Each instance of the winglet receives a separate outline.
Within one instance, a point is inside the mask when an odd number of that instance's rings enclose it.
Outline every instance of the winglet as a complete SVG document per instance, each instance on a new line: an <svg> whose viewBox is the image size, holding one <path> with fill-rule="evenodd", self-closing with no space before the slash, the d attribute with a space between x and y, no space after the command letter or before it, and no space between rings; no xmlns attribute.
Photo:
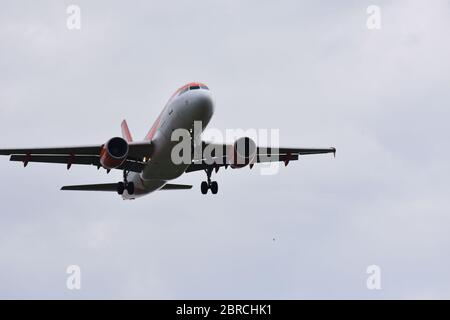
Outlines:
<svg viewBox="0 0 450 320"><path fill-rule="evenodd" d="M334 159L336 156L336 148L333 147L332 149L333 151Z"/></svg>
<svg viewBox="0 0 450 320"><path fill-rule="evenodd" d="M133 140L130 131L128 127L127 122L126 120L123 120L121 125L122 133L123 138L128 142L132 142Z"/></svg>

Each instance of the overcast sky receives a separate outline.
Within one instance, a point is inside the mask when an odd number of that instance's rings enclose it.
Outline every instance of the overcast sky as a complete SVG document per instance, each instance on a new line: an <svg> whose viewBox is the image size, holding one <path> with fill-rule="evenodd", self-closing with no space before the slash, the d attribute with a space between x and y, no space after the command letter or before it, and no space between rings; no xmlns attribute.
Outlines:
<svg viewBox="0 0 450 320"><path fill-rule="evenodd" d="M65 184L118 182L122 173L107 174L92 167L73 167L69 172L61 165L30 164L27 168L0 157L1 190L0 231L0 298L140 298L163 299L230 298L450 298L449 120L450 116L450 1L239 1L20 1L0 2L0 148L15 147L100 144L120 134L120 122L125 117L135 138L144 137L173 91L192 80L208 83L215 97L216 111L210 126L218 129L249 128L280 129L280 145L296 147L337 147L337 159L329 155L308 156L281 169L278 175L262 176L258 170L225 170L212 177L219 182L219 194L204 196L199 191L205 173L193 173L176 180L196 186L190 191L159 192L130 203L111 193L63 193L58 189ZM66 288L66 267L79 264L82 274L82 290L72 292ZM377 264L382 270L382 290L366 289L366 267ZM81 7L81 30L67 30L67 8L71 3ZM381 7L381 30L369 30L366 25L368 5Z"/></svg>

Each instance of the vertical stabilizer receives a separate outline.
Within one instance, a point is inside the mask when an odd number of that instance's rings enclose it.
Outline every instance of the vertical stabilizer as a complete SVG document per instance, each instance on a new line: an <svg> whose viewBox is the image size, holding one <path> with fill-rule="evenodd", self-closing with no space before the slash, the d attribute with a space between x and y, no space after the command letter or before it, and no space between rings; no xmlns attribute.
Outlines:
<svg viewBox="0 0 450 320"><path fill-rule="evenodd" d="M132 142L133 140L129 129L127 123L124 119L121 125L122 131L122 137L128 142Z"/></svg>

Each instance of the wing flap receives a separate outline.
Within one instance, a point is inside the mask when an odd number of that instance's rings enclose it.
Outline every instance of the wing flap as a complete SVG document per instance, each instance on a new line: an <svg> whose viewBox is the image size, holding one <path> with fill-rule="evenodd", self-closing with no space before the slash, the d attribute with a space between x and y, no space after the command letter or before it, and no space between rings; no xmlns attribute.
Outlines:
<svg viewBox="0 0 450 320"><path fill-rule="evenodd" d="M67 165L68 170L72 164L79 165L91 165L99 167L101 166L98 156L86 156L52 155L12 155L9 161L22 162L26 165L31 162L42 163L64 164ZM144 163L128 160L126 160L121 166L116 169L140 173L144 169L145 165Z"/></svg>
<svg viewBox="0 0 450 320"><path fill-rule="evenodd" d="M15 154L19 155L22 154L27 155L25 154L48 155L68 155L72 154L77 155L99 155L102 147L102 145L97 145L95 146L89 146L67 147L45 148L35 148L13 149L0 149L0 155L11 155Z"/></svg>
<svg viewBox="0 0 450 320"><path fill-rule="evenodd" d="M335 154L336 152L336 148L330 147L332 148L283 148L273 149L278 151L279 154L296 154L303 155L322 154L331 153ZM263 150L263 148L257 148L259 149Z"/></svg>
<svg viewBox="0 0 450 320"><path fill-rule="evenodd" d="M291 161L295 161L299 159L299 154L292 154L290 155L259 155L254 163L252 164L259 163L282 162L287 163ZM224 166L228 166L229 164L227 159L220 161L218 161L222 159L218 159L217 163L210 164L203 161L195 162L190 165L185 172L187 173L192 172L205 170L211 167L216 168Z"/></svg>
<svg viewBox="0 0 450 320"><path fill-rule="evenodd" d="M99 165L99 157L95 156L79 156L57 155L13 155L10 157L10 161L20 162L29 163L27 162L50 163L63 164L67 164L72 163L70 164L91 165Z"/></svg>

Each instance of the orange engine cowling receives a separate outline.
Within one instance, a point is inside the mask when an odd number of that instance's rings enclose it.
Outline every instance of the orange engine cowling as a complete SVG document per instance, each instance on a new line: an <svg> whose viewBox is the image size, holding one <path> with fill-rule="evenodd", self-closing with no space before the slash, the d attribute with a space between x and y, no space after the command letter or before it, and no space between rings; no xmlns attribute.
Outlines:
<svg viewBox="0 0 450 320"><path fill-rule="evenodd" d="M257 153L257 148L255 143L251 138L245 137L237 140L233 145L227 156L228 156L230 167L234 169L237 168L242 168L255 161Z"/></svg>
<svg viewBox="0 0 450 320"><path fill-rule="evenodd" d="M122 165L126 159L129 151L129 147L128 143L124 139L119 137L116 137L109 140L102 148L100 154L100 164L106 169L113 169L118 167Z"/></svg>

